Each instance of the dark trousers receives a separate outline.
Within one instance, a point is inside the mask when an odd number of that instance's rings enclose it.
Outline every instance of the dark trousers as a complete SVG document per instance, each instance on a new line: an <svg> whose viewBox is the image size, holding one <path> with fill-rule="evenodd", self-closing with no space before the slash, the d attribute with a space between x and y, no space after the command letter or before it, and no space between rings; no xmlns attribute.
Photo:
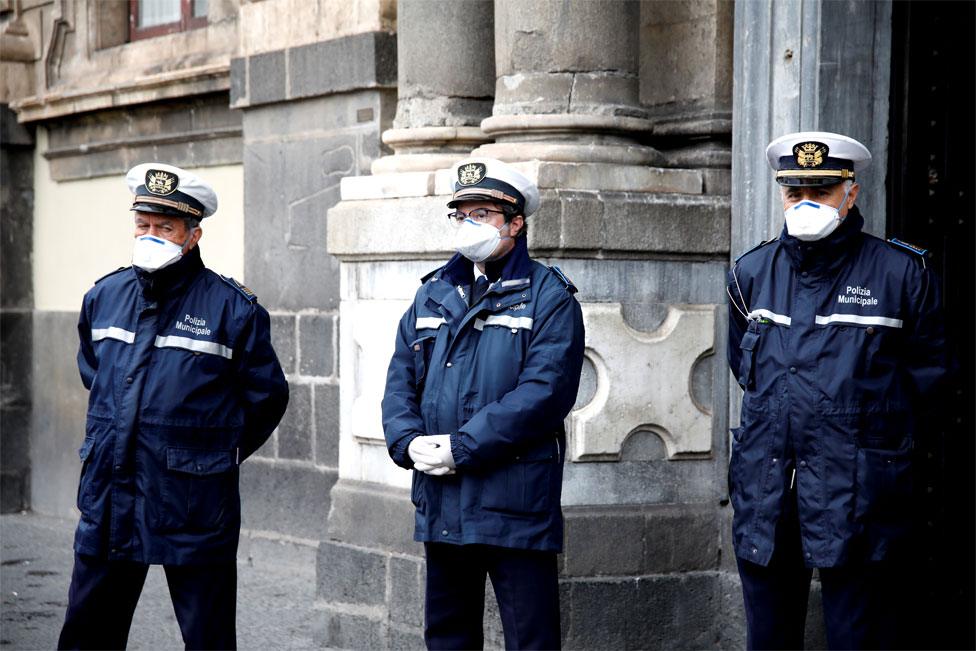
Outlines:
<svg viewBox="0 0 976 651"><path fill-rule="evenodd" d="M747 645L749 649L802 649L812 570L804 565L799 525L794 504L793 508L785 510L777 529L775 551L769 565L764 567L737 557L745 605L747 625ZM900 640L897 595L900 573L895 563L859 563L835 568L823 568L819 570L827 642L830 649L897 649Z"/></svg>
<svg viewBox="0 0 976 651"><path fill-rule="evenodd" d="M132 619L149 567L142 563L102 560L91 556L76 554L69 591L68 606L58 645L58 649L125 649ZM187 649L236 649L236 562L202 565L164 566L167 581L175 613Z"/></svg>
<svg viewBox="0 0 976 651"><path fill-rule="evenodd" d="M504 548L485 545L455 545L439 543L426 543L427 575L425 621L425 640L429 649L482 649L484 645L483 624L486 575L490 577L498 604L507 649L560 649L560 619L556 553Z"/></svg>

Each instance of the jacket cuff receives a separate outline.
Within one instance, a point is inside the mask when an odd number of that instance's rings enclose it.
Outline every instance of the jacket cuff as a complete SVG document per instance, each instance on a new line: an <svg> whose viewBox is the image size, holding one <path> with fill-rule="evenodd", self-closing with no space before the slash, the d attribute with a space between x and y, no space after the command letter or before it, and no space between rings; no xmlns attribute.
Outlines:
<svg viewBox="0 0 976 651"><path fill-rule="evenodd" d="M402 437L397 443L396 442L390 451L390 455L392 459L397 465L406 469L414 469L413 462L408 453L409 444L419 435L413 434Z"/></svg>
<svg viewBox="0 0 976 651"><path fill-rule="evenodd" d="M462 468L472 466L472 457L470 452L461 441L460 431L450 434L450 439L451 451L456 468Z"/></svg>

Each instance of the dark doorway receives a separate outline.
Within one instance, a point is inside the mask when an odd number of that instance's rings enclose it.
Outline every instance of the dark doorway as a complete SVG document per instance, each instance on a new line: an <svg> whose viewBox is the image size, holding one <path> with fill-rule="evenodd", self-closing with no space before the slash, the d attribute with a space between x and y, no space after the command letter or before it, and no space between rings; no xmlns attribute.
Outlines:
<svg viewBox="0 0 976 651"><path fill-rule="evenodd" d="M973 36L976 25L976 2L894 2L892 26L891 131L888 189L888 232L932 251L930 262L942 275L948 338L958 366L952 385L923 421L930 424L927 435L917 437L916 522L913 556L910 616L917 638L905 641L914 648L976 649L974 637L976 562L976 499L974 429L974 337L976 281L976 244L973 203L976 186L976 113L976 49Z"/></svg>

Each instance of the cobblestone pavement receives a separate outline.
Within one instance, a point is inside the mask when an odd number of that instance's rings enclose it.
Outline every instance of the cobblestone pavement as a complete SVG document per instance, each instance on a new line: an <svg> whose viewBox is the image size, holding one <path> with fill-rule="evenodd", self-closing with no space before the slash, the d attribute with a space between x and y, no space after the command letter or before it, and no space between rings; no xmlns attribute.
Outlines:
<svg viewBox="0 0 976 651"><path fill-rule="evenodd" d="M0 649L55 649L64 615L73 557L72 544L75 521L23 513L0 516L0 595ZM239 562L237 632L239 648L246 649L312 648L315 621L323 620L314 610L315 588L315 567L254 565ZM171 604L162 566L152 566L130 629L129 649L183 649L183 643Z"/></svg>

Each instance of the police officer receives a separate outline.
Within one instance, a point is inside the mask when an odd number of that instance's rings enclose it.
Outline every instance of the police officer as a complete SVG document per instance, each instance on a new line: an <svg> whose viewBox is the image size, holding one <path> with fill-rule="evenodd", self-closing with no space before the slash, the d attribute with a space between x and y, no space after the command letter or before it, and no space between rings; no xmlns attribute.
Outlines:
<svg viewBox="0 0 976 651"><path fill-rule="evenodd" d="M239 464L263 444L284 414L289 390L270 340L269 316L246 286L206 269L200 257L201 220L217 211L217 198L211 186L195 174L170 165L151 163L132 167L125 180L134 195L135 231L132 264L98 280L85 296L79 320L79 368L84 386L90 391L78 499L81 514L75 537L75 561L59 648L124 649L133 613L150 564L163 564L177 619L187 648L228 649L236 646L236 553L240 529Z"/></svg>
<svg viewBox="0 0 976 651"><path fill-rule="evenodd" d="M582 364L584 332L575 286L555 267L546 267L528 257L525 220L538 209L539 195L536 185L512 167L497 160L474 158L457 163L449 221L455 229L456 254L443 266L425 276L413 302L400 321L383 402L384 431L390 455L399 466L414 469L412 499L416 507L415 539L424 543L427 563L425 639L429 649L482 649L485 576L489 576L497 598L507 648L554 649L561 645L556 555L562 548L563 528L560 501L565 444L564 420L575 402Z"/></svg>
<svg viewBox="0 0 976 651"><path fill-rule="evenodd" d="M858 141L835 133L806 132L787 134L769 144L766 154L782 192L786 223L779 238L761 244L739 258L729 274L729 364L744 392L740 427L734 429L729 474L733 509L733 542L744 594L749 648L801 648L812 568L819 568L828 645L836 649L891 647L897 643L898 573L895 568L904 551L912 486L911 451L914 437L925 433L925 425L915 421L918 403L931 393L947 370L939 287L922 249L893 239L887 242L862 232L864 221L855 203L860 187L855 180L871 160L870 152Z"/></svg>

